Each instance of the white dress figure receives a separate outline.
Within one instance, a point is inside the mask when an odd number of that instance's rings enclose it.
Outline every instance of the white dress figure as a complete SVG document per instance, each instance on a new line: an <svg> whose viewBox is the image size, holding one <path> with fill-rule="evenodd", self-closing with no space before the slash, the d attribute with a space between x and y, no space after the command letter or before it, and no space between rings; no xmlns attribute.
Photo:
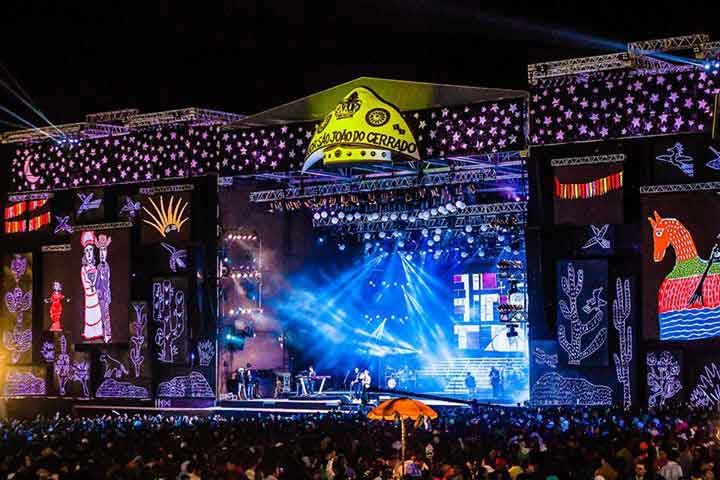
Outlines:
<svg viewBox="0 0 720 480"><path fill-rule="evenodd" d="M108 248L112 241L110 236L102 234L97 236L96 242L99 253L99 262L97 267L98 279L96 282L96 286L102 317L102 328L105 343L110 343L112 339L111 334L111 320L110 316L111 288L110 267L107 260Z"/></svg>
<svg viewBox="0 0 720 480"><path fill-rule="evenodd" d="M98 272L96 266L95 254L96 238L94 232L90 231L86 231L81 234L80 241L83 248L83 254L81 272L81 281L84 293L84 304L83 327L82 337L87 341L103 338L102 314L96 286L98 279Z"/></svg>

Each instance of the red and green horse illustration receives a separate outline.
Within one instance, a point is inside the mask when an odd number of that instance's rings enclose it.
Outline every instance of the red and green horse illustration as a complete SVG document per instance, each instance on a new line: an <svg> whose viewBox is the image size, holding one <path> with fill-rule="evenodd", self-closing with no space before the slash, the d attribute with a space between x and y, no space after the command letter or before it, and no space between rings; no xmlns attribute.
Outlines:
<svg viewBox="0 0 720 480"><path fill-rule="evenodd" d="M658 263L663 261L668 247L672 247L675 252L675 265L660 285L658 293L658 315L661 340L692 340L712 337L720 335L720 247L716 244L713 248L707 261L700 258L691 234L680 221L674 218L663 218L655 211L654 218L648 218L653 230L653 261Z"/></svg>

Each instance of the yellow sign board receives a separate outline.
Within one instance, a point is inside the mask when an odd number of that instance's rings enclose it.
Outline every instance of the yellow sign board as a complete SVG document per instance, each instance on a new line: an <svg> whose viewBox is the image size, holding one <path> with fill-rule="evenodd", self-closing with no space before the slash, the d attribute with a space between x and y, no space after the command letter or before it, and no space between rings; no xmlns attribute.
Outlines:
<svg viewBox="0 0 720 480"><path fill-rule="evenodd" d="M303 171L322 159L325 166L348 166L354 163L368 163L391 162L394 156L411 160L420 160L417 143L405 120L396 107L382 99L367 87L359 87L352 90L324 119L316 128L308 148Z"/></svg>

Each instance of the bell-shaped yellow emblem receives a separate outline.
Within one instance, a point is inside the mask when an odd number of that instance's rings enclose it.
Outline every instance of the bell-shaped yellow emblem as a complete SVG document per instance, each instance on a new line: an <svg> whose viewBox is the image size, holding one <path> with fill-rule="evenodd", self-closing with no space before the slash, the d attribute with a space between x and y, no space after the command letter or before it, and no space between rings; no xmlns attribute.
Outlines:
<svg viewBox="0 0 720 480"><path fill-rule="evenodd" d="M382 99L367 87L359 87L352 90L316 127L308 148L303 172L323 158L324 166L349 166L354 163L367 163L390 162L395 158L410 160L420 160L417 143L405 120L396 107Z"/></svg>

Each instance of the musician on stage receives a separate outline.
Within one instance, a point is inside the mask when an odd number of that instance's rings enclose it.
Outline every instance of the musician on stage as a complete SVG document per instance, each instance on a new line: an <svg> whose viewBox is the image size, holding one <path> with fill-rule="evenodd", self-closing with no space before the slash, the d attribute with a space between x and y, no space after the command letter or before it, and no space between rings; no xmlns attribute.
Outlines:
<svg viewBox="0 0 720 480"><path fill-rule="evenodd" d="M476 387L477 389L476 380L474 376L473 376L471 372L467 372L465 379L465 385L468 391L468 398L473 399L476 393Z"/></svg>
<svg viewBox="0 0 720 480"><path fill-rule="evenodd" d="M499 399L501 394L502 388L502 378L500 370L496 369L495 367L491 367L491 369L489 373L489 377L492 388L492 393L493 399Z"/></svg>
<svg viewBox="0 0 720 480"><path fill-rule="evenodd" d="M246 377L245 371L242 367L237 369L235 376L237 381L237 394L239 400L247 400Z"/></svg>
<svg viewBox="0 0 720 480"><path fill-rule="evenodd" d="M351 380L350 388L353 398L360 398L362 387L361 381L360 376L361 378L361 372L359 368L355 366L353 373L354 376L352 382Z"/></svg>
<svg viewBox="0 0 720 480"><path fill-rule="evenodd" d="M311 365L308 370L308 394L310 395L314 395L315 389L315 384L317 375L312 365Z"/></svg>
<svg viewBox="0 0 720 480"><path fill-rule="evenodd" d="M369 389L371 385L371 378L370 373L368 369L364 369L360 376L361 386L362 384L361 402L363 405L367 404L369 395Z"/></svg>
<svg viewBox="0 0 720 480"><path fill-rule="evenodd" d="M246 364L245 373L246 397L248 400L252 399L257 398L257 379L252 369L252 365L249 363Z"/></svg>

